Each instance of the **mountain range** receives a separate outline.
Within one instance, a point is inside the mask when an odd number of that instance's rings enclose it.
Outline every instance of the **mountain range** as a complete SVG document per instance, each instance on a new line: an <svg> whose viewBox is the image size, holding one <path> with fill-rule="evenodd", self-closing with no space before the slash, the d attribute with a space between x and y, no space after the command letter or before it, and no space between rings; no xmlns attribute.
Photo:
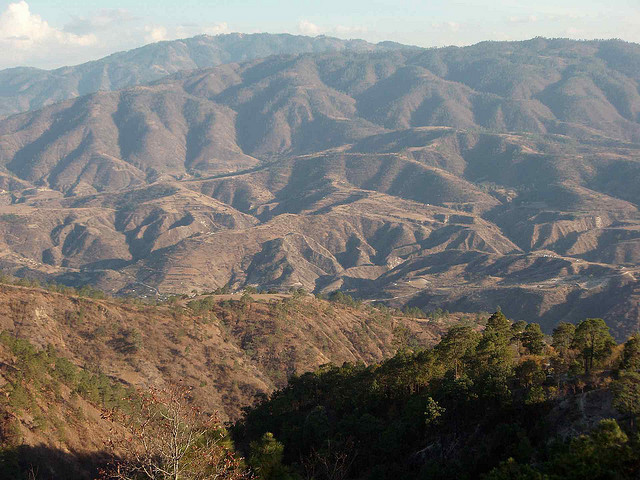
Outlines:
<svg viewBox="0 0 640 480"><path fill-rule="evenodd" d="M604 317L620 339L637 329L640 321L640 188L640 46L619 41L576 41L538 38L523 42L487 42L464 48L420 49L401 45L263 35L207 37L155 44L84 65L49 72L15 69L0 72L5 114L28 110L0 120L0 266L15 273L76 285L88 283L118 294L152 295L250 285L283 290L297 286L322 294L341 289L371 301L470 312L500 308L512 318L539 322L549 331L559 320L577 321L586 315Z"/></svg>
<svg viewBox="0 0 640 480"><path fill-rule="evenodd" d="M0 117L28 110L38 109L53 103L99 91L116 90L153 81L182 70L191 70L244 61L279 54L297 54L317 52L364 51L386 51L400 46L391 41L373 44L360 40L344 40L328 37L309 37L284 34L277 35L265 34L245 34L235 33L215 36L203 35L191 38L150 44L133 50L116 53L102 59L78 65L49 70L22 67L0 70Z"/></svg>

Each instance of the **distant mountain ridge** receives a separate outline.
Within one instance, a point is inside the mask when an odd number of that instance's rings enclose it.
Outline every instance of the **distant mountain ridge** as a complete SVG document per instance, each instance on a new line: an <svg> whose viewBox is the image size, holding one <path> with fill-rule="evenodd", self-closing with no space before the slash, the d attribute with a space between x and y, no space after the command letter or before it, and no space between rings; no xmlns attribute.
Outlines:
<svg viewBox="0 0 640 480"><path fill-rule="evenodd" d="M203 176L225 174L258 166L270 159L309 154L354 145L365 154L389 153L420 146L432 136L406 130L434 127L489 133L523 132L542 135L551 134L582 141L640 143L640 74L624 67L640 60L640 46L618 42L579 42L536 39L528 42L486 43L462 49L404 50L363 53L348 52L273 56L239 64L228 64L208 69L182 71L152 83L115 92L100 92L0 121L0 164L17 177L70 195L81 185L85 192L110 191L145 184L168 175L175 179L187 175ZM471 168L464 172L450 163L444 170L472 181L484 180L482 173Z"/></svg>
<svg viewBox="0 0 640 480"><path fill-rule="evenodd" d="M539 39L522 42L488 42L465 48L314 53L275 56L192 71L181 71L150 83L117 91L96 93L0 120L0 266L18 274L39 276L77 285L91 283L112 292L147 294L208 290L230 283L236 288L252 285L283 290L293 286L321 293L340 288L371 300L467 312L495 310L498 305L513 318L540 322L547 331L559 321L601 315L622 339L640 324L640 46L618 41L583 42Z"/></svg>
<svg viewBox="0 0 640 480"><path fill-rule="evenodd" d="M361 40L344 40L323 36L313 37L285 34L249 34L233 33L213 36L203 35L190 38L155 43L131 50L115 53L101 59L77 65L48 70L26 67L19 67L0 70L0 117L35 109L61 101L99 91L110 91L150 82L179 71L211 67L223 64L241 62L272 55L351 51L384 51L402 48L415 48L391 42L374 44Z"/></svg>

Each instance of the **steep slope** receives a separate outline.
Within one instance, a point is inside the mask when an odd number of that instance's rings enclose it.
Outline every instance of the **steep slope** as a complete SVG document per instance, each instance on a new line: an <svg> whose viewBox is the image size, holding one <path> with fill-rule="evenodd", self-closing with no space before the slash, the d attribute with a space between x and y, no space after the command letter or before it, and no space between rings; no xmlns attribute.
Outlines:
<svg viewBox="0 0 640 480"><path fill-rule="evenodd" d="M109 443L124 433L117 411L130 412L142 392L189 388L189 401L208 414L218 413L221 421L238 418L243 407L253 404L256 396L264 396L284 385L289 377L331 362L376 362L388 357L407 342L413 345L433 345L450 324L460 321L461 315L418 320L394 311L319 300L303 293L247 296L233 295L178 297L163 305L155 306L86 297L8 284L5 276L0 285L0 466L1 478L22 478L19 472L28 472L32 466L38 478L95 478L97 467L106 463L112 455L129 455L130 444Z"/></svg>
<svg viewBox="0 0 640 480"><path fill-rule="evenodd" d="M583 353L568 346L556 349L545 343L537 325L520 326L528 331L521 337L506 318L498 312L490 317L482 334L465 325L451 329L434 349L416 352L402 352L387 361L372 365L328 366L292 379L288 385L246 412L245 417L232 428L237 443L247 455L261 438L280 441L281 460L294 473L319 472L323 476L337 469L344 478L415 479L427 478L448 479L533 479L612 478L628 480L638 478L640 464L635 417L637 402L632 399L638 385L638 362L628 360L638 356L638 336L623 345L601 347L594 368L585 372L575 360L584 360ZM576 327L579 333L595 323L604 329L590 335L603 341L608 335L599 320L591 319ZM567 333L566 339L580 341L580 334ZM622 350L627 360L620 361Z"/></svg>
<svg viewBox="0 0 640 480"><path fill-rule="evenodd" d="M414 319L398 312L347 306L302 295L256 295L254 300L236 296L203 296L158 306L135 305L107 299L98 300L43 290L2 284L0 288L0 329L17 338L27 339L36 348L52 347L64 358L95 373L99 372L119 384L138 388L163 387L180 383L194 388L194 397L197 404L211 412L219 410L224 418L237 418L242 407L251 403L255 395L268 393L278 386L282 386L290 375L304 372L326 363L371 362L390 356L401 343L400 330L411 332L421 345L432 345L446 327L461 317L454 315L437 321Z"/></svg>

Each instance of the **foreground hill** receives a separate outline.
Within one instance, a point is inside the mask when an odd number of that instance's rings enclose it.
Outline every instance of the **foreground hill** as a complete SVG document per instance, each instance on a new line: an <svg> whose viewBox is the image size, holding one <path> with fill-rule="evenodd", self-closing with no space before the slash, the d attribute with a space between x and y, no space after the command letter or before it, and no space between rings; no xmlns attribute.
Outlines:
<svg viewBox="0 0 640 480"><path fill-rule="evenodd" d="M547 340L537 324L512 323L499 311L488 318L485 328L458 320L432 349L408 344L388 360L325 365L312 372L291 376L285 387L259 399L231 429L232 437L257 479L336 478L536 479L633 479L640 470L636 416L640 389L640 335L617 346L602 319L585 319L576 326L563 322ZM101 315L127 326L146 326L139 334L120 332L105 343L119 355L88 339L81 350L95 361L77 366L78 351L71 330L62 346L40 306L33 320L43 327L31 330L24 310L12 333L0 332L0 469L6 478L96 478L98 468L115 459L114 475L99 478L122 478L124 472L146 464L175 468L171 451L184 448L187 437L175 434L174 425L197 433L199 439L214 438L220 424L195 427L192 407L210 407L229 398L210 397L218 389L247 389L247 379L236 377L231 387L220 384L220 361L233 359L239 373L253 360L258 367L265 350L256 357L250 350L270 344L264 336L257 344L245 346L246 358L216 356L233 353L218 347L228 340L209 337L212 313L238 315L237 307L247 307L254 316L261 306L245 298L229 305L229 298L196 297L185 304L194 315L186 321L166 321L162 306L153 311L109 301L60 296L95 316L98 330L104 325ZM229 456L215 448L204 464L193 460L210 444L195 443L188 452L199 454L176 457L184 478L254 479L226 474ZM312 317L309 325L326 322L322 312L305 307L329 306L298 295L285 302L277 295L259 297ZM204 336L197 342L174 343L168 353L150 344L159 334L183 326L191 338L190 322ZM52 293L8 287L3 290L25 303L25 292L36 301L43 295L51 306L64 306ZM334 302L335 311L372 315L383 323L388 310L348 309ZM174 403L157 390L144 394L150 383L159 388L163 384L180 392ZM165 417L156 425L144 406L155 398ZM81 337L88 338L83 324L93 322L69 312ZM60 347L36 348L42 336L50 336ZM396 318L401 331L417 327L414 320ZM122 370L130 370L129 378L145 377L143 382L124 383ZM198 367L196 379L180 357L187 357ZM371 338L363 329L355 329L351 344L358 350L353 338ZM337 338L315 338L316 345L342 343ZM287 326L295 323L296 315L280 310ZM207 349L208 364L199 363L199 348ZM99 372L98 364L121 373L109 375ZM126 356L135 373L125 366L118 356ZM188 311L175 301L171 312ZM138 444L146 442L152 449L139 451ZM176 366L162 364L170 354ZM169 452L162 449L164 439L173 447ZM296 358L295 350L286 349L288 358ZM150 369L162 363L157 376ZM324 324L322 333L334 331ZM132 437L125 433L133 425ZM108 328L102 340L112 334ZM259 324L270 323L264 316ZM147 315L143 324L137 317Z"/></svg>
<svg viewBox="0 0 640 480"><path fill-rule="evenodd" d="M576 326L563 324L553 333L553 340L546 344L537 325L511 324L501 313L492 314L482 335L467 327L453 327L435 348L417 352L403 352L384 362L369 366L346 365L326 368L291 379L289 385L247 412L246 417L234 427L235 438L259 471L280 472L283 478L310 478L389 479L555 479L636 479L640 470L637 418L640 408L640 336L634 336L623 345L615 346L602 319L587 319ZM265 475L260 478L279 478Z"/></svg>
<svg viewBox="0 0 640 480"><path fill-rule="evenodd" d="M606 318L620 340L636 329L639 321L640 201L639 45L615 41L593 42L535 39L527 42L485 43L465 48L326 53L274 57L173 75L156 83L116 92L97 93L0 121L0 151L2 202L0 216L1 264L13 272L80 285L91 283L109 291L144 295L254 285L286 290L293 286L324 293L340 288L372 300L457 311L494 310L498 305L515 318L539 321L548 332L561 319L576 321L589 314Z"/></svg>
<svg viewBox="0 0 640 480"><path fill-rule="evenodd" d="M156 43L132 50L116 53L104 58L79 65L50 70L22 67L0 70L0 117L31 110L35 110L60 101L100 91L116 90L153 81L182 70L190 70L243 61L280 54L296 54L316 52L365 51L381 51L404 47L392 42L384 42L376 45L360 40L343 40L323 36L315 38L285 34L244 34L235 33L213 36L203 35L191 38Z"/></svg>
<svg viewBox="0 0 640 480"><path fill-rule="evenodd" d="M36 348L52 347L61 355L75 364L103 374L121 384L137 387L163 387L181 382L196 389L196 401L210 411L219 410L225 419L237 417L243 407L251 403L256 395L265 394L285 384L288 376L304 372L326 363L371 362L388 357L410 337L413 344L429 345L434 343L446 326L460 319L460 315L433 320L407 317L398 312L346 305L317 299L307 295L256 295L255 299L247 295L203 296L188 300L176 300L161 306L134 305L108 299L95 299L12 285L0 285L0 329L13 337L26 339Z"/></svg>
<svg viewBox="0 0 640 480"><path fill-rule="evenodd" d="M104 410L130 408L130 393L155 389L188 388L192 404L206 413L218 412L221 420L238 419L242 408L253 404L256 396L265 396L286 384L288 378L331 362L338 364L346 362L371 363L390 356L399 348L433 345L449 325L465 320L459 315L443 315L429 319L416 319L391 310L365 307L345 298L331 302L298 292L294 294L223 295L174 298L164 305L154 306L80 296L73 294L3 283L0 287L0 471L7 474L17 452L24 465L40 464L39 478L94 478L96 465L103 464L111 453L104 448L120 428L111 423ZM79 292L96 296L97 292L85 289ZM474 324L475 318L467 318L465 323Z"/></svg>

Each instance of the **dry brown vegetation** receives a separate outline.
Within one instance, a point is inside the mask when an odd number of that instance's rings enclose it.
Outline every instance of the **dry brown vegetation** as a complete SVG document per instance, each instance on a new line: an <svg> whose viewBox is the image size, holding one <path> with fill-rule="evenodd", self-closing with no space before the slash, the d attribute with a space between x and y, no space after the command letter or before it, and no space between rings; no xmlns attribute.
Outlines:
<svg viewBox="0 0 640 480"><path fill-rule="evenodd" d="M205 296L173 301L161 306L134 305L111 299L100 300L67 295L26 287L0 285L0 329L13 337L26 339L38 349L52 348L74 364L99 373L122 385L145 388L181 384L193 387L195 402L209 412L219 410L224 418L237 418L243 406L249 405L257 394L267 394L277 386L284 386L288 376L305 372L327 363L360 362L370 363L388 357L401 347L433 344L450 323L461 321L461 315L446 315L436 320L413 318L394 311L363 306L348 306L303 295L251 299L246 296L234 300Z"/></svg>
<svg viewBox="0 0 640 480"><path fill-rule="evenodd" d="M285 291L294 285L318 293L341 289L369 299L457 311L493 310L499 305L513 318L540 322L547 333L560 320L578 321L588 314L605 318L621 340L638 327L640 247L639 184L640 99L638 70L639 46L617 41L594 42L536 39L525 42L489 42L470 47L426 50L363 48L359 53L348 51L272 57L182 73L145 86L90 95L0 120L0 204L0 266L16 273L78 285L91 284L113 293L155 296L160 293L211 290L229 283L237 290L251 284Z"/></svg>
<svg viewBox="0 0 640 480"><path fill-rule="evenodd" d="M117 443L115 450L108 449L110 441L124 435L126 422L111 422L114 410L126 413L139 393L156 390L188 389L190 408L196 408L204 415L218 415L224 420L239 418L242 408L285 384L289 376L312 370L325 363L374 362L389 357L399 348L433 345L450 324L462 321L472 324L477 320L453 314L419 319L395 310L365 306L351 300L328 302L300 292L289 295L234 295L175 297L161 305L147 305L106 298L98 299L49 291L41 288L0 284L0 381L1 441L4 446L18 446L20 458L33 458L35 463L50 464L51 475L84 477L98 465L108 463L110 454L127 456L127 449Z"/></svg>

